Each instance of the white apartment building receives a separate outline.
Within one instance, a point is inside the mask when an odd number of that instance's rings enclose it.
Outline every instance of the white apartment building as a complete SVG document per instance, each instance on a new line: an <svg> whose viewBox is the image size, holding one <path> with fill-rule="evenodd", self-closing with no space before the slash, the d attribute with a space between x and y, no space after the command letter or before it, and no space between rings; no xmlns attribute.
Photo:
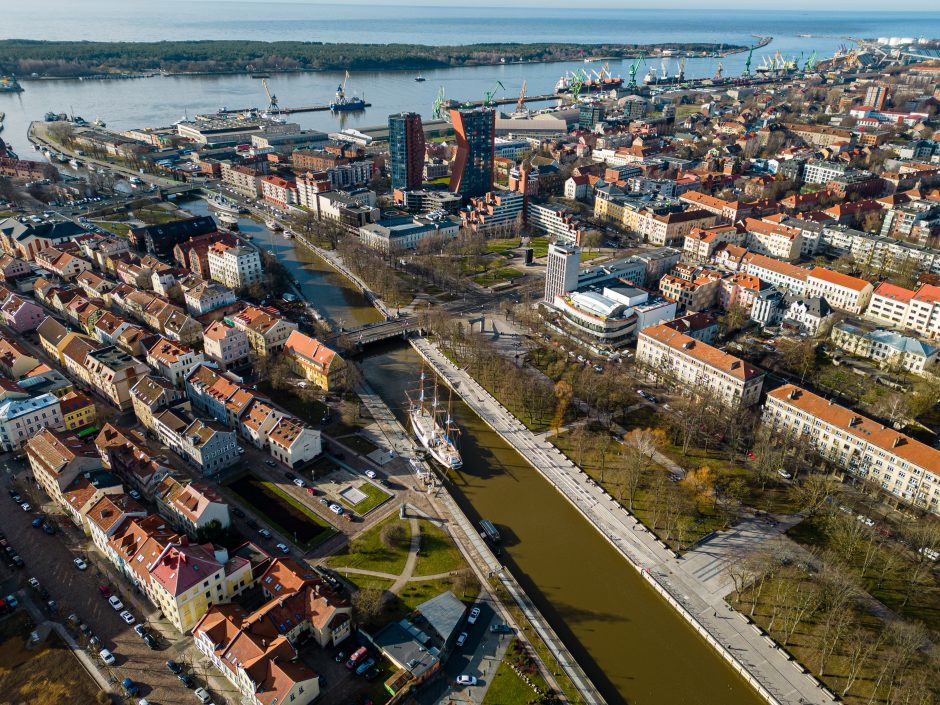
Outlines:
<svg viewBox="0 0 940 705"><path fill-rule="evenodd" d="M566 206L554 204L537 204L531 201L526 210L528 223L562 242L574 244L579 244L582 235L593 230L586 222L582 221L579 215Z"/></svg>
<svg viewBox="0 0 940 705"><path fill-rule="evenodd" d="M872 295L871 300L865 315L868 319L895 327L909 329L929 339L940 339L940 287L924 284L914 291L885 282L879 285Z"/></svg>
<svg viewBox="0 0 940 705"><path fill-rule="evenodd" d="M239 366L248 362L250 353L250 346L247 334L243 331L219 321L215 321L206 328L203 336L204 352L207 358L219 364L223 370Z"/></svg>
<svg viewBox="0 0 940 705"><path fill-rule="evenodd" d="M544 301L551 303L558 296L574 290L578 285L578 276L580 265L580 248L575 245L567 245L549 244L545 280Z"/></svg>
<svg viewBox="0 0 940 705"><path fill-rule="evenodd" d="M805 295L809 297L822 296L834 308L860 315L867 307L874 289L871 283L864 280L820 267L816 267L808 273Z"/></svg>
<svg viewBox="0 0 940 705"><path fill-rule="evenodd" d="M236 290L262 281L263 275L260 255L257 249L240 246L233 246L218 242L209 247L207 256L210 278L231 289Z"/></svg>
<svg viewBox="0 0 940 705"><path fill-rule="evenodd" d="M874 483L903 501L940 515L940 451L848 409L793 385L784 385L768 394L764 408L763 423L780 432L808 436L818 452L854 475Z"/></svg>
<svg viewBox="0 0 940 705"><path fill-rule="evenodd" d="M877 362L881 367L902 369L912 374L922 375L926 372L934 371L937 361L938 349L931 345L914 337L883 329L872 329L852 324L846 320L835 324L831 333L832 342L841 349L851 354Z"/></svg>
<svg viewBox="0 0 940 705"><path fill-rule="evenodd" d="M694 393L703 393L729 407L751 406L758 403L764 379L763 371L736 357L682 333L663 323L640 331L635 361L645 367L650 376L660 378Z"/></svg>
<svg viewBox="0 0 940 705"><path fill-rule="evenodd" d="M743 271L771 284L777 288L800 297L805 294L809 270L789 263L780 261L765 255L753 254L746 254L744 262Z"/></svg>
<svg viewBox="0 0 940 705"><path fill-rule="evenodd" d="M63 420L59 398L47 393L32 398L20 399L8 399L0 403L0 447L5 452L18 449L43 428L62 429Z"/></svg>

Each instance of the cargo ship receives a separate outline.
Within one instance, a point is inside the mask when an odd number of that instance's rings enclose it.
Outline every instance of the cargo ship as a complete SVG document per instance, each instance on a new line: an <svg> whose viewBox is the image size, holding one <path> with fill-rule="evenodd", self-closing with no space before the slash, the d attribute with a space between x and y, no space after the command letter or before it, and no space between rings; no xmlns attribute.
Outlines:
<svg viewBox="0 0 940 705"><path fill-rule="evenodd" d="M417 398L413 400L408 394L409 408L409 417L413 432L420 443L436 461L448 469L459 469L462 465L462 459L456 445L456 439L459 433L452 421L449 400L446 411L440 407L437 383L435 379L431 400L427 401L425 386L426 376L424 370L422 370Z"/></svg>
<svg viewBox="0 0 940 705"><path fill-rule="evenodd" d="M574 72L569 72L559 78L554 90L556 94L575 92L581 93L606 92L622 87L624 80L621 76L613 76L610 72L606 63L600 71L592 71L593 76L582 69Z"/></svg>

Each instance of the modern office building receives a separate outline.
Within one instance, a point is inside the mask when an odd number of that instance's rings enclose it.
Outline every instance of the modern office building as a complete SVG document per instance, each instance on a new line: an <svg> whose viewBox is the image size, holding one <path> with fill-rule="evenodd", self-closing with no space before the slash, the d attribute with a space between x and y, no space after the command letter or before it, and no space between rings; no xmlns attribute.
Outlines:
<svg viewBox="0 0 940 705"><path fill-rule="evenodd" d="M548 249L545 285L544 300L551 303L558 296L574 290L578 285L578 276L580 261L580 248L575 245L564 245L550 244Z"/></svg>
<svg viewBox="0 0 940 705"><path fill-rule="evenodd" d="M580 106L579 111L578 128L584 130L592 130L597 123L605 121L605 109L603 105L598 103L588 103Z"/></svg>
<svg viewBox="0 0 940 705"><path fill-rule="evenodd" d="M456 136L457 152L453 164L450 191L469 197L481 196L492 189L494 164L495 110L489 107L451 109L450 114Z"/></svg>
<svg viewBox="0 0 940 705"><path fill-rule="evenodd" d="M425 153L425 139L421 117L418 113L405 112L389 116L389 140L391 189L419 189L422 183Z"/></svg>

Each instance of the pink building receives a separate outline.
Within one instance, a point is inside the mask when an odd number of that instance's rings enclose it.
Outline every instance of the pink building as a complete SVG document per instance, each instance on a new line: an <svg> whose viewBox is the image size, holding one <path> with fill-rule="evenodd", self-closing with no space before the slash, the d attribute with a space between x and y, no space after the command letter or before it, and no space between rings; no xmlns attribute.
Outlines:
<svg viewBox="0 0 940 705"><path fill-rule="evenodd" d="M736 305L750 312L754 301L763 285L759 278L753 275L744 273L737 273L721 282L718 298L718 304L723 310L727 310Z"/></svg>
<svg viewBox="0 0 940 705"><path fill-rule="evenodd" d="M19 333L25 333L35 330L46 316L40 306L28 300L12 294L0 308L0 316L6 325Z"/></svg>

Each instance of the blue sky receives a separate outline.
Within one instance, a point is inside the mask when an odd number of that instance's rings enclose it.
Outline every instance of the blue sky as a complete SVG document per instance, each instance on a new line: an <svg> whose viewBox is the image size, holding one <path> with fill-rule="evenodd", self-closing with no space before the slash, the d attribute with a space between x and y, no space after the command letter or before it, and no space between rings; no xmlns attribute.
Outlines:
<svg viewBox="0 0 940 705"><path fill-rule="evenodd" d="M771 0L757 5L751 0L667 0L661 0L652 7L648 3L628 2L621 0L580 0L576 6L583 8L652 9L691 9L700 10L734 8L761 11L797 11L848 12L929 12L940 15L940 6L936 0L897 0L887 5L883 2L872 0L829 0L823 4L816 0ZM273 0L290 4L325 5L434 6L459 7L505 7L509 4L514 7L572 8L571 0L512 0L508 3L504 0L284 0ZM205 2L230 2L233 0L195 0Z"/></svg>

